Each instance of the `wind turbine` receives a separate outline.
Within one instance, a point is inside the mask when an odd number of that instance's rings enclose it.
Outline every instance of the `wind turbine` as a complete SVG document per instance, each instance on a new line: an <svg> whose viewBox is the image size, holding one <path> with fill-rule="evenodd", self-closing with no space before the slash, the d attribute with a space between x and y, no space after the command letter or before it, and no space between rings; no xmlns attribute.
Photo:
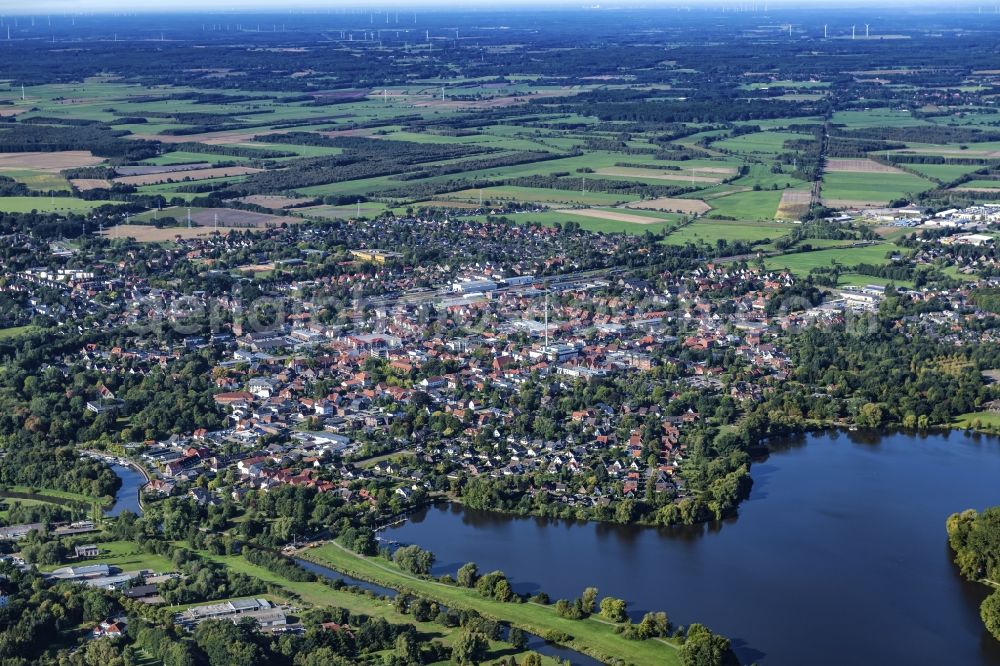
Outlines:
<svg viewBox="0 0 1000 666"><path fill-rule="evenodd" d="M869 24L865 24L865 34L866 40L869 36Z"/></svg>
<svg viewBox="0 0 1000 666"><path fill-rule="evenodd" d="M824 24L824 39L828 38L827 37L827 26L828 25Z"/></svg>
<svg viewBox="0 0 1000 666"><path fill-rule="evenodd" d="M856 26L852 25L852 40L856 39L855 38L855 30Z"/></svg>

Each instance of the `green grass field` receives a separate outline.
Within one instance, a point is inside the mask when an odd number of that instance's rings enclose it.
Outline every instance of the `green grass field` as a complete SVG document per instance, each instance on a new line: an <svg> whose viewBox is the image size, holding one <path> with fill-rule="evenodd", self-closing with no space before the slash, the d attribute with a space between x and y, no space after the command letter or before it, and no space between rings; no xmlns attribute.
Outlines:
<svg viewBox="0 0 1000 666"><path fill-rule="evenodd" d="M0 171L0 176L6 176L11 178L18 182L22 183L32 190L41 192L58 191L68 191L71 189L67 180L57 173L26 169L21 170L4 170Z"/></svg>
<svg viewBox="0 0 1000 666"><path fill-rule="evenodd" d="M176 571L177 567L170 559L159 555L143 552L135 543L128 541L111 541L97 543L101 553L99 557L78 561L96 564L104 564L121 568L124 571L150 570L157 574L166 573ZM63 565L45 565L39 568L45 571L50 571Z"/></svg>
<svg viewBox="0 0 1000 666"><path fill-rule="evenodd" d="M182 151L177 151L163 154L153 158L143 161L143 164L171 166L181 164L209 163L226 162L241 162L248 161L248 158L244 158L211 154Z"/></svg>
<svg viewBox="0 0 1000 666"><path fill-rule="evenodd" d="M837 264L850 267L862 263L877 265L890 263L886 253L898 250L897 246L889 243L881 243L876 245L838 249L830 249L811 252L803 252L771 257L765 260L765 264L768 270L778 270L785 269L800 275L808 274L813 267L829 267ZM877 281L863 275L862 284L873 283Z"/></svg>
<svg viewBox="0 0 1000 666"><path fill-rule="evenodd" d="M927 164L904 164L905 168L919 173L928 177L937 179L945 183L950 182L964 175L982 168L982 165L949 165Z"/></svg>
<svg viewBox="0 0 1000 666"><path fill-rule="evenodd" d="M87 503L97 503L101 501L101 498L95 498L95 497L78 493L52 489L34 489L27 486L22 486L14 485L12 486L4 486L3 490L22 493L34 493L41 496L46 496L58 499Z"/></svg>
<svg viewBox="0 0 1000 666"><path fill-rule="evenodd" d="M537 213L531 212L505 215L509 219L519 224L532 223L553 226L558 223L562 224L571 221L579 224L581 229L595 232L616 233L643 234L647 232L657 232L675 227L681 216L669 213L656 213L655 218L663 221L646 224L615 220L593 218L568 212L543 211ZM626 214L647 217L652 217L647 215L640 215L641 211L627 210ZM469 219L485 220L487 215L473 216Z"/></svg>
<svg viewBox="0 0 1000 666"><path fill-rule="evenodd" d="M857 111L839 111L832 114L831 123L837 125L843 125L849 129L880 127L898 127L928 125L927 121L920 119L914 118L908 110L900 110L885 108L876 108Z"/></svg>
<svg viewBox="0 0 1000 666"><path fill-rule="evenodd" d="M963 414L957 417L952 423L953 427L964 429L969 428L992 430L1000 428L1000 414L986 411L980 411ZM978 421L978 426L972 425Z"/></svg>
<svg viewBox="0 0 1000 666"><path fill-rule="evenodd" d="M11 327L0 329L0 341L15 338L42 330L38 327L30 325L24 325L26 326Z"/></svg>
<svg viewBox="0 0 1000 666"><path fill-rule="evenodd" d="M934 183L909 173L877 173L830 172L823 175L822 195L825 200L843 200L887 203L893 199L908 198L920 192L934 187Z"/></svg>
<svg viewBox="0 0 1000 666"><path fill-rule="evenodd" d="M58 213L85 213L105 204L113 204L121 202L103 201L87 201L80 199L65 197L27 197L15 196L13 197L0 197L0 212L23 213L34 211L45 213L53 212Z"/></svg>
<svg viewBox="0 0 1000 666"><path fill-rule="evenodd" d="M712 144L712 148L743 154L774 154L785 152L784 143L789 140L810 140L814 138L812 135L799 133L779 131L762 131L725 139Z"/></svg>
<svg viewBox="0 0 1000 666"><path fill-rule="evenodd" d="M496 186L481 189L483 199L494 203L504 201L551 203L577 205L609 205L638 200L638 195L622 195L599 192L584 192L580 190L573 190L538 188L515 186ZM451 199L473 203L479 202L480 189L470 189L439 195L437 199Z"/></svg>
<svg viewBox="0 0 1000 666"><path fill-rule="evenodd" d="M972 180L962 184L961 187L970 188L992 189L996 189L1000 190L1000 180L994 180L981 179L977 180Z"/></svg>
<svg viewBox="0 0 1000 666"><path fill-rule="evenodd" d="M616 656L632 663L670 666L681 664L675 643L662 640L630 641L623 638L614 631L614 625L595 616L579 621L559 617L552 607L531 603L505 603L483 597L473 590L417 578L401 571L394 564L384 560L362 557L346 550L332 542L304 554L309 559L351 575L396 589L405 589L447 605L453 609L472 609L483 615L506 621L537 635L544 635L550 631L563 632L573 637L566 646L606 661Z"/></svg>
<svg viewBox="0 0 1000 666"><path fill-rule="evenodd" d="M782 195L782 191L763 190L759 191L740 192L712 199L710 204L713 209L708 215L712 217L723 216L734 218L738 220L775 220Z"/></svg>
<svg viewBox="0 0 1000 666"><path fill-rule="evenodd" d="M736 222L720 220L702 219L682 227L671 233L664 242L673 245L683 245L689 242L696 244L703 242L714 246L719 239L724 239L729 242L741 241L746 242L753 242L767 240L774 241L791 232L792 226L788 224L749 222Z"/></svg>

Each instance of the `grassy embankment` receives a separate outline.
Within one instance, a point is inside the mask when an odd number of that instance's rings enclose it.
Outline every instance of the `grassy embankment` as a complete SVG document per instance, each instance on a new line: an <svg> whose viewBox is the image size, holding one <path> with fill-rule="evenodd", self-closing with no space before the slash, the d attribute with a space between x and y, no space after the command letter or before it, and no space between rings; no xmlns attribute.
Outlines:
<svg viewBox="0 0 1000 666"><path fill-rule="evenodd" d="M615 631L615 625L596 616L581 620L573 620L559 617L553 607L534 603L506 603L482 597L475 590L417 577L404 572L392 563L378 558L360 556L334 543L299 553L301 557L355 577L398 590L402 590L437 601L455 609L475 610L482 615L506 622L540 636L553 632L568 633L572 638L564 643L567 647L606 662L620 658L629 663L644 665L671 666L681 664L676 642L663 639L628 641Z"/></svg>

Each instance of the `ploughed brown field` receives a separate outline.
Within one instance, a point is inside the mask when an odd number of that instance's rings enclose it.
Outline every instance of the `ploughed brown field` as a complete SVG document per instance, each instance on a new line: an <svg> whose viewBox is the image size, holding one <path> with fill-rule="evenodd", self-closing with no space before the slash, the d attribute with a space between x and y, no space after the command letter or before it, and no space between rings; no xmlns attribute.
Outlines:
<svg viewBox="0 0 1000 666"><path fill-rule="evenodd" d="M811 200L811 192L802 190L787 190L783 192L777 212L778 217L784 219L799 219L808 211Z"/></svg>
<svg viewBox="0 0 1000 666"><path fill-rule="evenodd" d="M165 242L174 240L178 238L187 239L192 238L205 237L217 232L223 235L242 229L233 227L224 227L220 226L217 230L211 227L179 227L161 228L145 225L127 224L129 225L118 225L104 231L102 235L109 238L132 238L139 242Z"/></svg>
<svg viewBox="0 0 1000 666"><path fill-rule="evenodd" d="M55 172L64 169L99 165L105 158L98 157L87 151L56 151L54 152L30 152L0 153L0 170L38 170Z"/></svg>
<svg viewBox="0 0 1000 666"><path fill-rule="evenodd" d="M870 159L862 158L828 158L825 164L825 171L830 172L878 173L906 173L900 169L880 163Z"/></svg>
<svg viewBox="0 0 1000 666"><path fill-rule="evenodd" d="M272 209L278 209L289 208L311 202L315 198L298 198L275 195L249 195L235 200L240 202Z"/></svg>
<svg viewBox="0 0 1000 666"><path fill-rule="evenodd" d="M656 218L617 212L613 211L592 209L559 209L554 212L560 213L576 215L585 217L646 225L663 223L665 220Z"/></svg>
<svg viewBox="0 0 1000 666"><path fill-rule="evenodd" d="M173 171L165 173L156 173L127 176L116 178L115 182L132 185L149 185L168 182L176 182L188 180L192 181L251 174L263 171L257 168L238 166L206 169L198 169L182 171Z"/></svg>
<svg viewBox="0 0 1000 666"><path fill-rule="evenodd" d="M667 197L650 199L626 203L626 207L635 209L656 210L675 212L686 214L700 214L705 213L711 210L711 206L703 201L698 199L686 199Z"/></svg>
<svg viewBox="0 0 1000 666"><path fill-rule="evenodd" d="M72 186L81 191L86 191L96 189L110 189L113 185L111 181L104 179L72 179L70 182Z"/></svg>

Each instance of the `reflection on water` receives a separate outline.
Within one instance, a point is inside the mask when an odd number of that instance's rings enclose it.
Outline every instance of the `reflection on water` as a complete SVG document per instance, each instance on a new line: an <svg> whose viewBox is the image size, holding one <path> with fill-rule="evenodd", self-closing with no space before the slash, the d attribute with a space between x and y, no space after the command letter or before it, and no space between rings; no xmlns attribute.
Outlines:
<svg viewBox="0 0 1000 666"><path fill-rule="evenodd" d="M118 477L122 480L122 484L116 494L114 505L104 513L110 517L117 516L126 510L138 515L143 514L139 499L139 493L145 482L143 475L130 467L118 464L112 464L111 467Z"/></svg>
<svg viewBox="0 0 1000 666"><path fill-rule="evenodd" d="M1000 666L1000 645L982 627L977 608L989 590L959 578L946 542L945 520L952 512L1000 504L1000 446L996 438L954 433L828 431L771 443L771 453L753 464L754 488L736 518L708 525L662 529L537 518L517 518L441 504L414 515L410 521L389 531L388 537L434 550L439 559L434 574L451 573L463 562L476 561L481 571L504 569L518 592L545 590L553 599L577 597L584 587L594 585L604 594L626 598L634 618L647 610L665 610L676 624L699 621L732 638L741 661L768 664L950 664Z"/></svg>

